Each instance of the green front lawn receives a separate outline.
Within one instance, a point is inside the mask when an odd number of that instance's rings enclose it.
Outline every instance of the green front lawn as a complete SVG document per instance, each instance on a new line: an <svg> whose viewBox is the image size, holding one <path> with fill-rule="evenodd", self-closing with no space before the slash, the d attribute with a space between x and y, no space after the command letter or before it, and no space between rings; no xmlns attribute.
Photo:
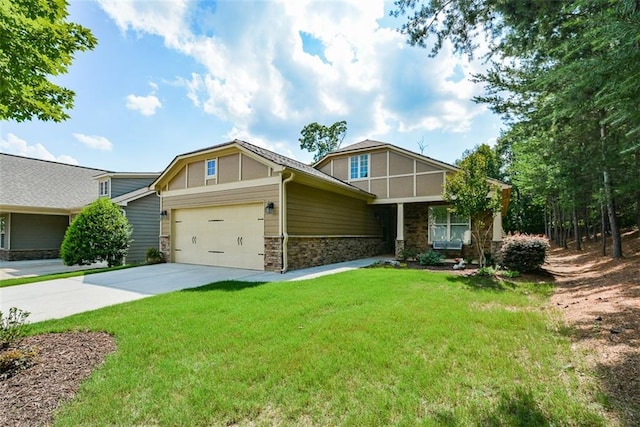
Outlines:
<svg viewBox="0 0 640 427"><path fill-rule="evenodd" d="M36 325L37 332L76 329L106 330L117 336L118 348L81 388L75 399L57 414L58 425L248 425L439 425L605 425L589 375L578 378L578 369L566 369L571 364L579 368L579 361L573 360L568 340L560 334L553 313L542 308L552 288L532 285L502 286L491 281L410 270L363 269L307 281L263 284L223 282L192 290L166 294Z"/></svg>
<svg viewBox="0 0 640 427"><path fill-rule="evenodd" d="M0 288L5 287L14 286L38 282L59 279L82 276L87 275L111 271L135 267L138 265L132 264L128 264L120 266L97 268L67 272L54 273L37 276L26 276L0 280Z"/></svg>

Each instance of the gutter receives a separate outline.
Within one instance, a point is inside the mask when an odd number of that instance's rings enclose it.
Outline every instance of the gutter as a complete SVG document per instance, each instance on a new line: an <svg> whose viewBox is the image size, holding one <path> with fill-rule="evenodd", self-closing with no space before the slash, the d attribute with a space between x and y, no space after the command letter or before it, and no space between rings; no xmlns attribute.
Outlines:
<svg viewBox="0 0 640 427"><path fill-rule="evenodd" d="M280 206L282 231L283 239L282 248L283 266L280 273L286 273L288 270L288 253L287 249L288 241L289 237L287 229L287 205L286 188L286 184L294 179L295 175L295 172L290 172L291 174L289 177L282 181L282 198Z"/></svg>

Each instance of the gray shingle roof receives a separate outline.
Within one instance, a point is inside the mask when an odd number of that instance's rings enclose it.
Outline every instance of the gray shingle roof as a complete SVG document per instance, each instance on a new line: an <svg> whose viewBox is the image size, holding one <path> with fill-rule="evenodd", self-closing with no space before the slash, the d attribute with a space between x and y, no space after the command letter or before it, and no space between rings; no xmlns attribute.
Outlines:
<svg viewBox="0 0 640 427"><path fill-rule="evenodd" d="M30 208L72 209L84 206L97 198L98 194L98 187L93 178L108 171L98 169L83 167L13 155L0 153L0 205L18 206Z"/></svg>

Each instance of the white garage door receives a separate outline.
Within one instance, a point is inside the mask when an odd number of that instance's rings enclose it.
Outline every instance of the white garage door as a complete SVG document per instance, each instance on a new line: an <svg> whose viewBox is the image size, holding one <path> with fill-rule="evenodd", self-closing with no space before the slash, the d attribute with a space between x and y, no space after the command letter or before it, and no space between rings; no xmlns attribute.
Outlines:
<svg viewBox="0 0 640 427"><path fill-rule="evenodd" d="M251 204L206 208L184 209L176 210L173 215L174 229L174 262L185 263L264 270L264 210L262 204Z"/></svg>

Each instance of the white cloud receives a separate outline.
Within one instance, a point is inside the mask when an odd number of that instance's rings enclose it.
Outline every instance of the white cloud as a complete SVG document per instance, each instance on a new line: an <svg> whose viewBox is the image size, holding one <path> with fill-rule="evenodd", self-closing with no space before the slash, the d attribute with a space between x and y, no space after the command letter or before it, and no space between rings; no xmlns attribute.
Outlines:
<svg viewBox="0 0 640 427"><path fill-rule="evenodd" d="M100 136L91 135L87 135L79 133L73 133L73 136L80 142L86 146L90 148L105 151L112 151L113 145L107 138Z"/></svg>
<svg viewBox="0 0 640 427"><path fill-rule="evenodd" d="M328 124L348 118L349 136L376 136L384 138L385 133L440 130L459 133L468 131L473 119L486 110L468 100L482 89L468 81L468 77L481 69L482 65L454 55L446 47L436 59L428 58L428 50L408 47L402 34L379 23L387 16L384 0L319 2L311 0L260 2L216 2L215 11L203 10L203 4L184 0L168 2L130 2L110 0L98 0L101 6L125 34L129 31L162 37L166 46L192 58L203 66L204 70L175 78L195 107L233 124L234 130L253 136L252 142L268 135L270 141L295 140L303 126L313 121ZM127 106L150 116L162 105L153 93L146 97L128 96ZM319 55L306 53L301 34L308 35L318 42Z"/></svg>
<svg viewBox="0 0 640 427"><path fill-rule="evenodd" d="M131 110L135 110L139 111L142 115L149 116L154 115L158 108L162 107L160 100L154 95L142 96L138 96L131 94L126 97L127 100L126 107Z"/></svg>
<svg viewBox="0 0 640 427"><path fill-rule="evenodd" d="M30 145L24 140L9 132L5 141L0 135L0 150L8 154L12 154L45 160L54 161L75 165L79 162L71 156L67 155L55 156L39 143L34 145Z"/></svg>

